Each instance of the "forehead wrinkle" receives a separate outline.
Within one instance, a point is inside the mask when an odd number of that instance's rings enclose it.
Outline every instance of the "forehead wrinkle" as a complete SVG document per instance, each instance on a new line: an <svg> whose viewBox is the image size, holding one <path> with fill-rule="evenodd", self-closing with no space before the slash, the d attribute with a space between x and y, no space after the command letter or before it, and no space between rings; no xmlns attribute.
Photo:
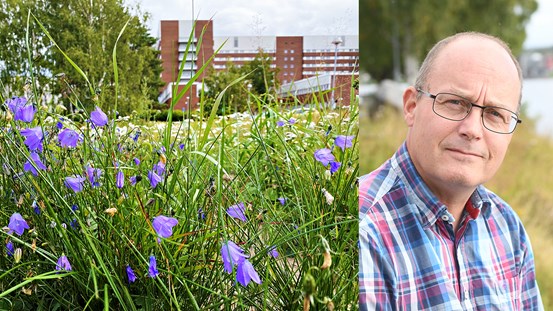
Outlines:
<svg viewBox="0 0 553 311"><path fill-rule="evenodd" d="M443 91L440 91L440 93L448 93L460 96L468 100L472 103L477 103L480 96L480 95L476 98L473 97L475 96L466 95L470 92L467 92L453 86L450 86L447 90ZM508 106L496 100L492 99L485 101L482 106L498 107L510 110L512 109Z"/></svg>

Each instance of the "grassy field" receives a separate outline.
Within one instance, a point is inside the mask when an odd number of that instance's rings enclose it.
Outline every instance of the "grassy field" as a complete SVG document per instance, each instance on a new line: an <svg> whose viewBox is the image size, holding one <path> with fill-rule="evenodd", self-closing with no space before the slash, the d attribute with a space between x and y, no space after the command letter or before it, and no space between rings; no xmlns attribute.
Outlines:
<svg viewBox="0 0 553 311"><path fill-rule="evenodd" d="M522 219L530 236L535 255L536 267L538 280L546 310L553 310L553 252L553 174L553 139L536 134L534 121L522 116L523 122L515 131L508 153L500 170L496 175L486 186L510 203ZM394 153L405 138L407 129L400 112L390 107L386 107L370 118L363 110L360 115L360 175L365 174L376 168Z"/></svg>
<svg viewBox="0 0 553 311"><path fill-rule="evenodd" d="M46 106L34 111L31 101L11 99L0 119L0 161L4 169L0 172L0 222L5 229L0 234L5 245L0 258L0 309L73 310L283 310L321 309L335 307L341 310L357 309L357 203L358 145L357 140L358 102L332 111L322 106L308 108L298 113L279 108L274 103L262 105L263 113L243 113L203 120L168 123L151 123L125 118L113 119L114 112L91 111L77 121L58 115Z"/></svg>

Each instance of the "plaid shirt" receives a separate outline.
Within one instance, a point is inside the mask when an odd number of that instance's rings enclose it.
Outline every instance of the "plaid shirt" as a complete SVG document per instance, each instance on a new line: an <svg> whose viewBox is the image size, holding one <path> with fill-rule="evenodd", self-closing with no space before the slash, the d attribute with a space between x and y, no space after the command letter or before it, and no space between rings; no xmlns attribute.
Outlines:
<svg viewBox="0 0 553 311"><path fill-rule="evenodd" d="M482 186L477 187L466 206L458 230L454 232L451 222L453 218L445 206L432 193L415 169L404 143L392 158L375 171L361 178L359 194L359 282L360 290L359 305L361 310L540 310L544 310L535 277L533 255L529 239L520 220L508 204Z"/></svg>

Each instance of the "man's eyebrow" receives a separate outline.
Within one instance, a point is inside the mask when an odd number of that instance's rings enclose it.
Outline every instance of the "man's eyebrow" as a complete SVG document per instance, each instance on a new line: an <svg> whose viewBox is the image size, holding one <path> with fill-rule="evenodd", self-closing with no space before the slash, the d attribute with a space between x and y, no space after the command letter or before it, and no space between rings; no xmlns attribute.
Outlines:
<svg viewBox="0 0 553 311"><path fill-rule="evenodd" d="M460 90L452 88L451 88L447 91L443 91L443 93L449 93L460 96L468 100L472 103L475 103L475 100L469 96L466 95L466 93ZM491 101L487 100L483 105L487 107L496 107L511 110L511 108L500 102L495 101Z"/></svg>

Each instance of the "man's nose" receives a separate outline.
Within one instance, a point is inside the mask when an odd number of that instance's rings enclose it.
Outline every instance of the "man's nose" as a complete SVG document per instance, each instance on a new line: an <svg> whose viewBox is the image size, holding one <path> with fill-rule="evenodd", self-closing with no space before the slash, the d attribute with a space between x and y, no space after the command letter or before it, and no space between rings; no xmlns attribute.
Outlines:
<svg viewBox="0 0 553 311"><path fill-rule="evenodd" d="M471 110L465 119L461 120L459 126L459 130L460 134L467 137L468 139L481 138L483 134L484 128L482 121L482 112L483 114L482 108L476 106L472 106Z"/></svg>

